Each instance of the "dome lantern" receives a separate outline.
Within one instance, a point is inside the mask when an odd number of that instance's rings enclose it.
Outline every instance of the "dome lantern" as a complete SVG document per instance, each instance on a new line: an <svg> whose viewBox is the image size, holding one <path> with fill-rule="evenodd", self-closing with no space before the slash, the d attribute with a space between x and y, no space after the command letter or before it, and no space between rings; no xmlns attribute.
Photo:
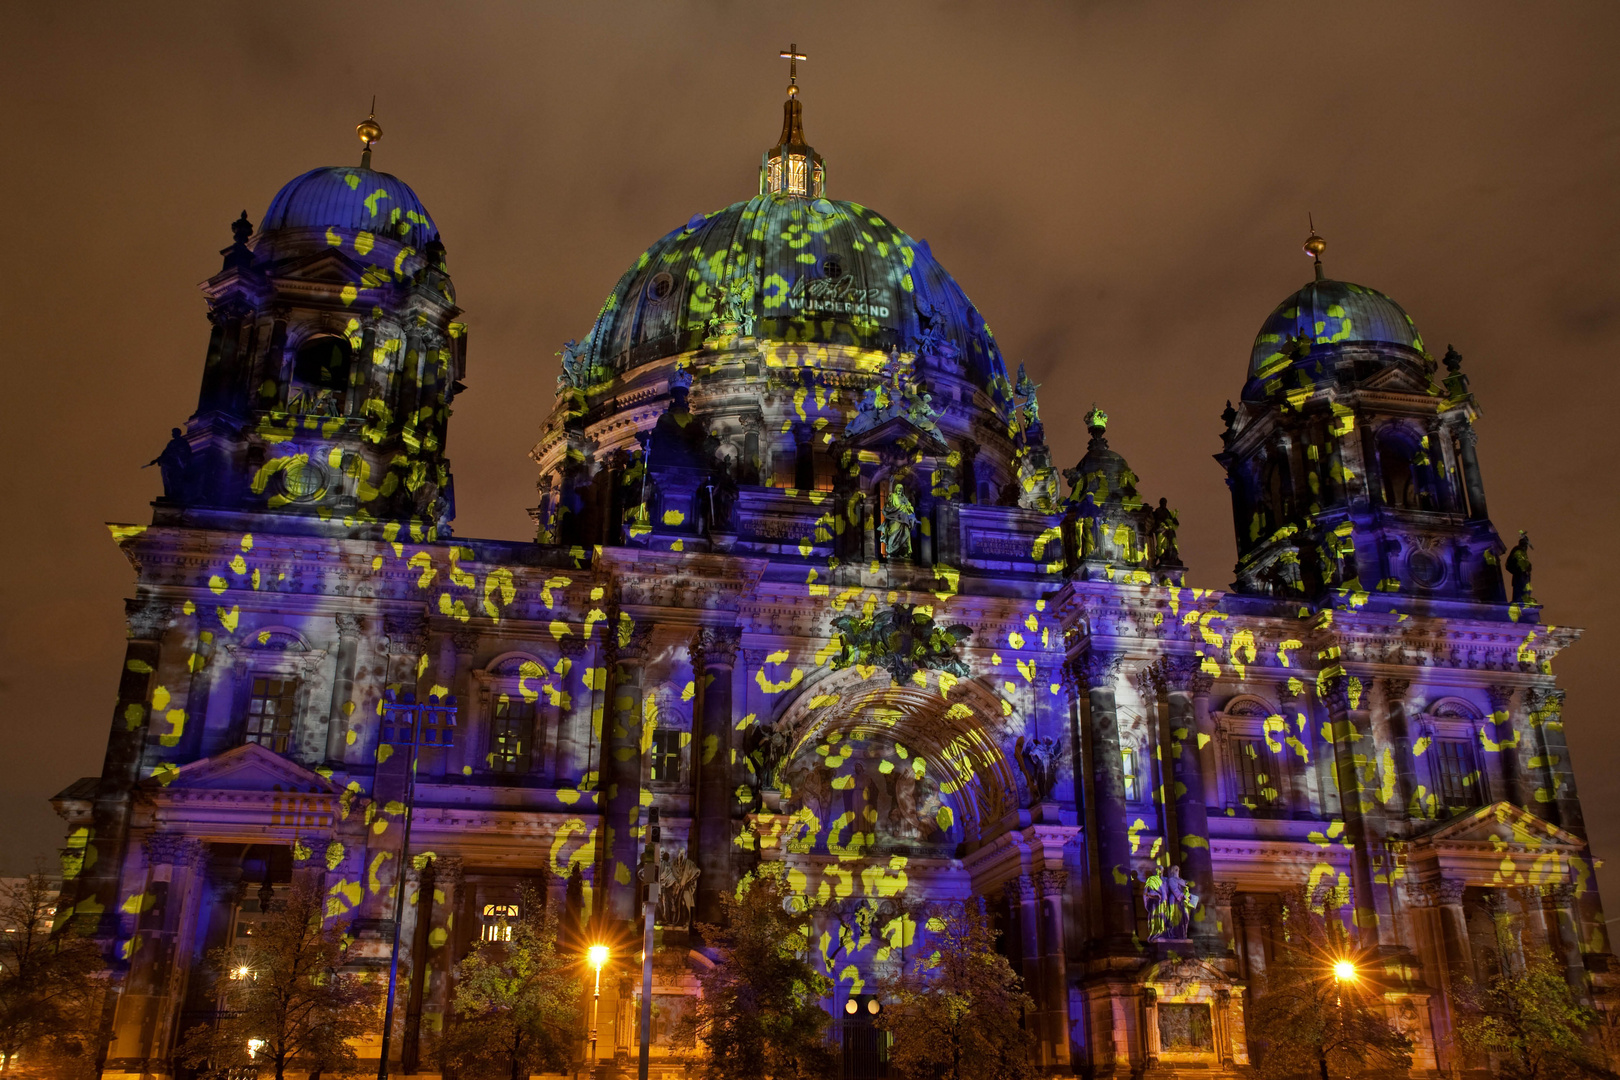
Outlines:
<svg viewBox="0 0 1620 1080"><path fill-rule="evenodd" d="M381 138L383 134L382 128L375 118L375 96L371 108L366 119L357 125L356 132L363 144L361 169L370 169L371 152L373 144Z"/></svg>
<svg viewBox="0 0 1620 1080"><path fill-rule="evenodd" d="M783 128L777 144L764 155L761 169L760 194L783 194L809 198L820 198L824 192L825 170L823 159L806 141L802 125L802 104L799 100L796 82L796 63L808 57L797 51L796 44L791 44L789 49L780 53L780 57L790 61L790 81L784 106Z"/></svg>

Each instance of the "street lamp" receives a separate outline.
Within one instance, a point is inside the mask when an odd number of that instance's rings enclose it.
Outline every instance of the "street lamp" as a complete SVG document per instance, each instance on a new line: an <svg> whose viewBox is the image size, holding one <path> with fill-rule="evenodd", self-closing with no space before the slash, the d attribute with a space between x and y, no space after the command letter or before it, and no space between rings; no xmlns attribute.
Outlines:
<svg viewBox="0 0 1620 1080"><path fill-rule="evenodd" d="M598 1013L600 994L600 977L602 968L609 958L609 950L606 945L599 944L590 946L587 952L588 962L595 968L595 983L592 1006L590 1034L589 1065L590 1077L594 1080L597 1066Z"/></svg>
<svg viewBox="0 0 1620 1080"><path fill-rule="evenodd" d="M1347 959L1340 959L1334 963L1333 970L1334 978L1341 984L1348 982L1355 982L1358 977L1357 969L1354 963Z"/></svg>

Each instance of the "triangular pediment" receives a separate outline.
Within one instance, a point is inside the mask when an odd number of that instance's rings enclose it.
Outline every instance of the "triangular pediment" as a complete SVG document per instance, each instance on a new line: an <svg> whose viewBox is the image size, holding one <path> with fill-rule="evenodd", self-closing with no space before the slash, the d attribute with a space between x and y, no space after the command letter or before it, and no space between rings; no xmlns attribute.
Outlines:
<svg viewBox="0 0 1620 1080"><path fill-rule="evenodd" d="M908 437L916 439L916 447L928 454L942 454L948 452L948 447L937 433L915 423L906 414L898 414L866 430L845 438L844 445L854 449L873 449L890 446Z"/></svg>
<svg viewBox="0 0 1620 1080"><path fill-rule="evenodd" d="M188 763L170 775L166 784L161 776L147 782L166 790L211 790L335 794L337 789L322 776L255 743L248 743L212 757Z"/></svg>
<svg viewBox="0 0 1620 1080"><path fill-rule="evenodd" d="M1578 837L1548 822L1531 812L1505 801L1500 801L1444 822L1414 840L1417 844L1434 846L1484 844L1521 850L1554 847L1580 848L1584 846Z"/></svg>
<svg viewBox="0 0 1620 1080"><path fill-rule="evenodd" d="M1429 385L1426 379L1419 378L1410 371L1397 365L1391 365L1371 376L1362 383L1364 389L1383 391L1422 393L1427 394L1429 390Z"/></svg>
<svg viewBox="0 0 1620 1080"><path fill-rule="evenodd" d="M292 261L277 268L275 274L280 280L342 285L356 283L367 268L337 248L330 248L306 259Z"/></svg>

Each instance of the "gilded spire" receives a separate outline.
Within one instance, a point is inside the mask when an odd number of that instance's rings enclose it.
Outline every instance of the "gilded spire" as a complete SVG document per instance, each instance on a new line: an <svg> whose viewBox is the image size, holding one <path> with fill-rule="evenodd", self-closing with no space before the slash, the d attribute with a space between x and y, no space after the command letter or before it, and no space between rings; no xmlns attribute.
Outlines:
<svg viewBox="0 0 1620 1080"><path fill-rule="evenodd" d="M383 132L380 125L375 118L375 95L368 117L357 126L356 131L364 147L360 166L365 169L371 169L371 146L382 137Z"/></svg>
<svg viewBox="0 0 1620 1080"><path fill-rule="evenodd" d="M1308 213L1308 221L1310 229L1309 235L1303 245L1303 250L1314 259L1315 280L1319 281L1324 280L1324 270L1321 260L1321 255L1326 246L1326 242L1314 229L1314 220Z"/></svg>
<svg viewBox="0 0 1620 1080"><path fill-rule="evenodd" d="M761 193L786 194L815 198L823 195L824 179L824 164L819 155L808 145L803 131L802 110L796 79L797 61L808 59L807 55L799 52L795 43L778 55L790 61L790 80L784 105L783 127L776 146L766 153L761 173Z"/></svg>

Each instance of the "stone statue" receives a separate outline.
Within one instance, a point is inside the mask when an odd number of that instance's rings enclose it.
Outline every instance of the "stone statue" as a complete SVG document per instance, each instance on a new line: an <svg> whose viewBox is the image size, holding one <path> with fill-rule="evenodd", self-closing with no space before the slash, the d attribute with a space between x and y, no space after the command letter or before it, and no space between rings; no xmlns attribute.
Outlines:
<svg viewBox="0 0 1620 1080"><path fill-rule="evenodd" d="M557 355L562 358L562 372L558 380L558 390L586 388L589 380L588 344L582 344L575 340L571 339L564 343Z"/></svg>
<svg viewBox="0 0 1620 1080"><path fill-rule="evenodd" d="M1532 548L1527 533L1521 529L1518 543L1508 554L1506 562L1512 584L1512 602L1518 604L1533 603L1531 576L1533 567L1528 553Z"/></svg>
<svg viewBox="0 0 1620 1080"><path fill-rule="evenodd" d="M165 497L171 499L183 498L187 484L187 476L192 458L192 450L189 443L182 435L181 428L172 428L171 438L160 455L144 467L159 466Z"/></svg>
<svg viewBox="0 0 1620 1080"><path fill-rule="evenodd" d="M1177 512L1167 507L1167 499L1161 497L1157 508L1152 512L1151 525L1153 540L1153 554L1157 564L1166 565L1180 565L1177 539L1177 532L1179 525L1179 517Z"/></svg>
<svg viewBox="0 0 1620 1080"><path fill-rule="evenodd" d="M774 789L777 785L777 773L789 747L789 735L778 726L768 723L759 723L753 730L749 755L755 766L756 776L761 787Z"/></svg>
<svg viewBox="0 0 1620 1080"><path fill-rule="evenodd" d="M1037 736L1026 741L1021 735L1015 748L1015 755L1024 773L1030 792L1032 802L1039 802L1049 798L1057 779L1056 770L1060 749L1056 738Z"/></svg>
<svg viewBox="0 0 1620 1080"><path fill-rule="evenodd" d="M912 552L912 541L911 530L918 520L914 506L907 496L902 485L895 483L890 485L889 494L884 510L884 541L888 558L892 560L911 557Z"/></svg>
<svg viewBox="0 0 1620 1080"><path fill-rule="evenodd" d="M1023 414L1025 429L1033 428L1040 424L1039 407L1037 397L1039 386L1028 376L1022 363L1019 366L1015 390L1017 395L1024 400L1017 406Z"/></svg>
<svg viewBox="0 0 1620 1080"><path fill-rule="evenodd" d="M1157 869L1144 883L1144 901L1150 919L1150 939L1170 938L1179 939L1188 937L1188 928L1193 911L1199 906L1200 900L1190 883L1181 877L1178 867L1172 865L1166 869Z"/></svg>
<svg viewBox="0 0 1620 1080"><path fill-rule="evenodd" d="M697 881L700 871L684 851L677 851L673 856L666 850L661 854L659 868L659 897L658 922L667 927L686 927L691 923Z"/></svg>

